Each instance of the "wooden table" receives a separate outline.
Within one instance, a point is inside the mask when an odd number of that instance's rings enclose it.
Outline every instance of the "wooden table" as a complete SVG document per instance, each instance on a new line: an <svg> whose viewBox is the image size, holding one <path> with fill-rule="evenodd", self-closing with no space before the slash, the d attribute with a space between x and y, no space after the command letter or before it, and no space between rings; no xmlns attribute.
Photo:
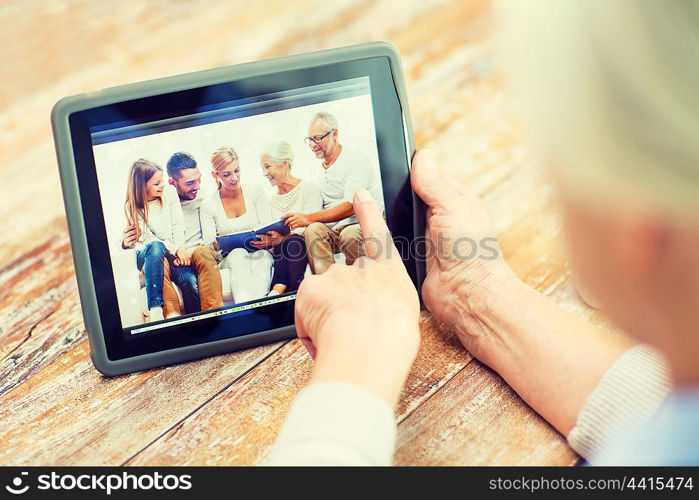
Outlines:
<svg viewBox="0 0 699 500"><path fill-rule="evenodd" d="M0 92L0 170L4 187L0 251L0 464L132 464L136 465L253 464L263 462L293 399L308 379L312 362L297 340L122 377L104 378L92 366L80 309L49 124L50 108L62 96L124 83L275 56L381 39L393 42L403 55L418 147L430 146L449 173L484 197L493 217L507 258L520 277L564 306L601 325L603 321L577 298L560 244L560 225L549 182L535 157L523 144L506 111L487 0L344 1L324 0L219 1L131 1L107 0L50 2L10 0L0 7L0 64L4 77ZM575 464L578 458L562 437L540 418L494 373L473 359L427 312L422 316L422 346L396 412L399 428L396 464Z"/></svg>

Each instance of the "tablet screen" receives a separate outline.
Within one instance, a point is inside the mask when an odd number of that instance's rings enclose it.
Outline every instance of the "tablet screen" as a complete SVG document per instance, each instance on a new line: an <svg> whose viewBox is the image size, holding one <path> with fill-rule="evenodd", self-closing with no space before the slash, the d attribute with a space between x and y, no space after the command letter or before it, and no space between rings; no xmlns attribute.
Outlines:
<svg viewBox="0 0 699 500"><path fill-rule="evenodd" d="M119 315L125 336L156 335L172 327L224 316L229 317L294 300L300 282L308 275L325 270L329 262L345 265L358 250L351 247L360 233L354 216L338 216L335 222L309 224L308 215L329 208L340 208L359 189L368 189L383 209L384 203L372 101L370 79L366 76L225 101L196 108L196 112L146 121L122 120L90 127L90 137Z"/></svg>
<svg viewBox="0 0 699 500"><path fill-rule="evenodd" d="M98 350L103 338L104 352L109 361L132 360L107 370L114 373L156 363L170 362L293 337L295 296L300 282L332 265L348 265L357 254L358 226L347 209L356 189L367 189L382 207L395 244L415 285L420 286L421 267L412 250L420 208L410 187L407 128L389 57L376 56L303 67L269 66L265 72L226 68L145 83L81 97L81 107L67 116L74 166L79 199L79 221L74 217L71 237L84 238L88 259L77 262L82 302L89 305L86 323ZM314 224L307 215L328 208L334 217ZM69 174L67 202L74 201Z"/></svg>

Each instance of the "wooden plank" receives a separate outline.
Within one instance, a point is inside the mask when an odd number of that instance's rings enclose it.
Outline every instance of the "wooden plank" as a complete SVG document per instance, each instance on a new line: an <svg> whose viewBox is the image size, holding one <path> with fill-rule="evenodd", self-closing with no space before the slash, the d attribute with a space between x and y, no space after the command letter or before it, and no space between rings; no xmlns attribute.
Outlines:
<svg viewBox="0 0 699 500"><path fill-rule="evenodd" d="M299 341L292 341L249 372L240 380L189 418L183 421L129 462L129 465L195 465L256 464L264 461L295 396L306 384L312 367L312 361ZM407 383L398 409L399 415L411 413L421 396L426 398L438 391L445 381L465 366L471 359L454 336L446 332L425 312L421 323L422 339L420 351Z"/></svg>
<svg viewBox="0 0 699 500"><path fill-rule="evenodd" d="M281 347L280 343L147 372L112 378L103 377L94 368L90 360L87 342L82 341L77 346L0 398L0 463L8 465L117 465L124 462L236 381L240 376Z"/></svg>
<svg viewBox="0 0 699 500"><path fill-rule="evenodd" d="M0 299L4 306L0 312L3 327L0 345L4 358L0 363L0 444L0 464L117 464L124 460L181 420L200 405L281 345L277 344L245 352L115 379L102 378L90 362L65 230L60 236L49 241L24 258L6 267L0 274ZM172 398L173 386L186 393L181 399ZM131 426L134 432L124 432L124 426Z"/></svg>
<svg viewBox="0 0 699 500"><path fill-rule="evenodd" d="M83 335L83 324L67 235L65 230L0 271L0 342L0 396L72 347Z"/></svg>
<svg viewBox="0 0 699 500"><path fill-rule="evenodd" d="M565 439L553 429L525 404L499 376L474 359L437 393L423 404L399 425L395 461L396 465L574 465L578 459L576 454L566 446Z"/></svg>
<svg viewBox="0 0 699 500"><path fill-rule="evenodd" d="M265 362L258 365L199 411L194 418L185 419L148 447L128 461L126 465L243 465L257 463L263 458L273 442L279 427L296 394L306 383L309 377L312 361L300 341L295 340L288 343Z"/></svg>

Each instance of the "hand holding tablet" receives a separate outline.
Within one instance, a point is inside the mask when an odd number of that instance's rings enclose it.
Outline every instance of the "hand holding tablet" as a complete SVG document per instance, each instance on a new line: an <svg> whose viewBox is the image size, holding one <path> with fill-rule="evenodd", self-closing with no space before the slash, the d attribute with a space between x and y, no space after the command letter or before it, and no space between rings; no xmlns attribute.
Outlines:
<svg viewBox="0 0 699 500"><path fill-rule="evenodd" d="M126 373L294 337L294 304L299 283L328 269L337 273L366 253L352 202L355 191L369 190L393 236L401 262L416 287L422 282L423 269L412 248L416 235L422 235L423 207L410 188L409 165L414 145L398 54L383 42L357 46L236 66L130 85L63 99L55 106L52 118L62 185L84 317L95 365L106 375Z"/></svg>

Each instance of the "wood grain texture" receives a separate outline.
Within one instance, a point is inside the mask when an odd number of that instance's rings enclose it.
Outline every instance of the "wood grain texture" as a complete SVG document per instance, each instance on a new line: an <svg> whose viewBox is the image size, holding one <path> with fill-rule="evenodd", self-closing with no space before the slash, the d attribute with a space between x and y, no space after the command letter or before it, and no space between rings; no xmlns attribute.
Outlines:
<svg viewBox="0 0 699 500"><path fill-rule="evenodd" d="M396 465L547 465L552 463L572 465L578 461L575 453L561 444L556 433L505 384L498 376L475 360L458 373L450 383L422 405L400 425L395 460ZM532 440L531 435L536 435L538 439Z"/></svg>
<svg viewBox="0 0 699 500"><path fill-rule="evenodd" d="M263 463L295 395L303 388L309 377L312 361L299 341L292 341L257 366L200 412L184 421L130 462L135 465L216 464L215 465ZM420 352L407 383L397 412L399 420L427 399L471 360L457 342L443 331L430 315L424 313L421 324L422 339Z"/></svg>
<svg viewBox="0 0 699 500"><path fill-rule="evenodd" d="M108 378L102 376L92 367L87 342L82 342L77 346L4 396L0 410L0 422L4 423L0 436L0 463L16 465L44 464L49 465L103 465L123 463L217 395L280 346L276 344L172 367L122 377Z"/></svg>
<svg viewBox="0 0 699 500"><path fill-rule="evenodd" d="M445 170L485 198L507 259L521 278L565 307L614 333L599 314L582 304L573 286L561 242L561 228L550 181L521 138L506 109L487 0L267 0L263 2L194 0L102 0L32 1L10 0L0 4L0 66L13 77L4 79L0 93L0 172L8 182L2 209L4 229L0 236L0 464L75 464L254 464L263 462L293 398L307 381L312 362L296 340L118 378L103 378L91 364L79 304L48 118L53 104L63 96L131 82L252 60L381 39L394 43L402 54L418 147L430 146ZM421 317L422 345L398 406L399 444L396 459L399 464L571 464L577 459L563 438L527 407L500 378L472 359L450 332L426 312Z"/></svg>
<svg viewBox="0 0 699 500"><path fill-rule="evenodd" d="M85 336L67 233L64 229L53 238L0 271L0 326L0 396L27 380L32 375L64 354Z"/></svg>

